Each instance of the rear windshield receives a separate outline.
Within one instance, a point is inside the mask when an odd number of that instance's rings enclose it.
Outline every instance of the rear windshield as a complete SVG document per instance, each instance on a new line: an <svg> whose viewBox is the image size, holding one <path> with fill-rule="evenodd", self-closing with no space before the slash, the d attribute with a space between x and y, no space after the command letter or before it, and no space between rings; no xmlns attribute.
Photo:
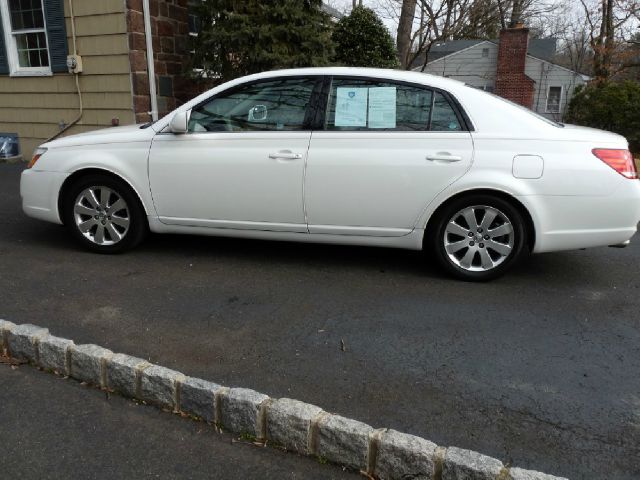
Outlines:
<svg viewBox="0 0 640 480"><path fill-rule="evenodd" d="M467 87L483 93L515 107L516 107L522 111L525 112L546 123L559 128L563 128L564 126L562 123L556 122L541 115L535 112L528 108L492 93L486 91L480 90L470 85L466 84Z"/></svg>

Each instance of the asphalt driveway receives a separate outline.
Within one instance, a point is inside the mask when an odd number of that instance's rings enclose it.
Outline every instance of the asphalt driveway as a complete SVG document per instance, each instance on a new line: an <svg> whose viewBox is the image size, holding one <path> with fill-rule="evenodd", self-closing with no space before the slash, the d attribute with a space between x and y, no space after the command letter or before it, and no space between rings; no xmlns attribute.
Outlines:
<svg viewBox="0 0 640 480"><path fill-rule="evenodd" d="M42 373L29 366L14 368L0 362L0 426L2 433L2 447L0 451L0 467L3 478L27 480L56 479L86 479L97 480L158 478L167 479L191 479L330 480L362 480L361 476L351 472L345 472L338 466L322 465L314 459L286 453L278 449L257 447L245 442L237 442L229 435L219 435L202 423L184 419L147 406L140 405L116 395L106 395L97 389L83 386L78 382Z"/></svg>
<svg viewBox="0 0 640 480"><path fill-rule="evenodd" d="M415 252L364 248L324 246L182 236L152 236L138 250L119 256L100 256L79 250L63 228L30 219L21 213L18 186L21 165L0 165L0 318L45 326L57 335L140 356L182 372L232 386L249 387L276 397L290 396L368 423L418 434L440 444L473 449L513 464L573 478L638 479L640 470L640 239L624 250L604 248L534 256L510 275L488 284L469 284L443 278Z"/></svg>

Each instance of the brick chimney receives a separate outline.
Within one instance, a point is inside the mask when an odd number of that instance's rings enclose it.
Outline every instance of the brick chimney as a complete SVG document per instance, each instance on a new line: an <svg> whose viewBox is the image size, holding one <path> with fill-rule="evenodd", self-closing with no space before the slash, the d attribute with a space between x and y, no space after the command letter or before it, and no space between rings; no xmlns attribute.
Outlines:
<svg viewBox="0 0 640 480"><path fill-rule="evenodd" d="M525 74L525 66L529 35L529 28L524 28L522 24L518 24L513 28L503 29L500 33L496 76L495 93L502 97L529 108L533 107L534 91L534 81Z"/></svg>

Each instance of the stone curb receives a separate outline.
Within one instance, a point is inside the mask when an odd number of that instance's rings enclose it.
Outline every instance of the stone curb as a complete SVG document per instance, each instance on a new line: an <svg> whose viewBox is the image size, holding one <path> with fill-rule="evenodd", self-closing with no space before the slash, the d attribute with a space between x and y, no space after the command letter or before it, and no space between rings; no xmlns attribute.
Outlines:
<svg viewBox="0 0 640 480"><path fill-rule="evenodd" d="M379 480L411 479L430 480L568 480L535 471L512 468L495 459L476 452L455 447L440 447L425 439L389 429L376 429L363 423L326 412L319 407L288 398L274 399L253 390L227 387L185 375L125 354L115 353L96 345L75 345L73 341L49 335L48 329L27 324L19 325L0 319L0 353L74 378L81 381L212 423L233 433L246 435L251 439L274 444L305 455L310 455L357 470Z"/></svg>

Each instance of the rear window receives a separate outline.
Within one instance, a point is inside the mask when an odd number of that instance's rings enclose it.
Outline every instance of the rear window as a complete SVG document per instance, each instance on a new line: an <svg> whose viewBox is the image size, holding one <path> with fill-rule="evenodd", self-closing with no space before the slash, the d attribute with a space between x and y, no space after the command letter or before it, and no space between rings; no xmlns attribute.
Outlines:
<svg viewBox="0 0 640 480"><path fill-rule="evenodd" d="M325 130L350 131L390 130L397 131L459 131L463 129L455 111L445 96L428 88L392 82L367 79L353 79L335 78L332 82L325 119Z"/></svg>
<svg viewBox="0 0 640 480"><path fill-rule="evenodd" d="M516 107L522 111L527 113L536 118L545 122L546 123L559 128L563 128L564 126L562 123L556 122L541 115L528 108L504 98L499 96L492 92L484 91L480 90L483 93L499 100L508 104ZM479 90L470 85L464 85L469 88L473 88L476 92Z"/></svg>

